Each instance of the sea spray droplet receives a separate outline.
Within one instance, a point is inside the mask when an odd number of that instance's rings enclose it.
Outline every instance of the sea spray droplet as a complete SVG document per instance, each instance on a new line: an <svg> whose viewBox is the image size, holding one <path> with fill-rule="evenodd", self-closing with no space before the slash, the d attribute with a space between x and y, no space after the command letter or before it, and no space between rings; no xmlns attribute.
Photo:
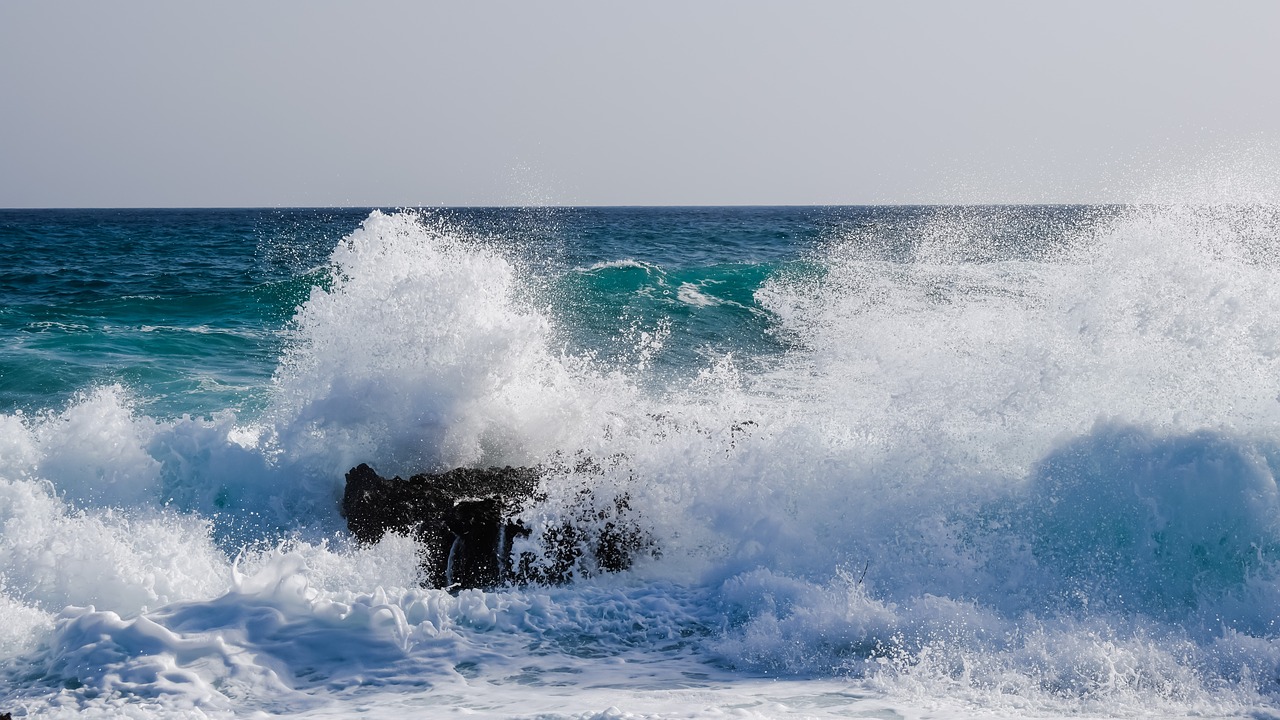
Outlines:
<svg viewBox="0 0 1280 720"><path fill-rule="evenodd" d="M463 238L447 225L409 213L388 216L376 212L334 252L335 282L329 290L315 290L295 319L294 340L277 373L278 398L274 414L282 443L288 452L338 477L357 463L372 459L388 471L406 474L479 463L508 464L541 456L565 442L561 429L582 411L573 402L584 390L571 371L550 349L548 319L517 301L517 272L499 253Z"/></svg>

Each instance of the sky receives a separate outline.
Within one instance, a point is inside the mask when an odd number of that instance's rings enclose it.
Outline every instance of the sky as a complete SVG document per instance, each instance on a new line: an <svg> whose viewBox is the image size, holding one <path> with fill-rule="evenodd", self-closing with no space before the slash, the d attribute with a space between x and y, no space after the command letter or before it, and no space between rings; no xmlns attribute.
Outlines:
<svg viewBox="0 0 1280 720"><path fill-rule="evenodd" d="M300 1L193 3L5 0L0 15L0 207L209 207L527 205L661 205L1131 202L1147 198L1152 180L1202 172L1204 164L1251 165L1254 177L1277 177L1280 142L1280 2L805 1L493 2Z"/></svg>

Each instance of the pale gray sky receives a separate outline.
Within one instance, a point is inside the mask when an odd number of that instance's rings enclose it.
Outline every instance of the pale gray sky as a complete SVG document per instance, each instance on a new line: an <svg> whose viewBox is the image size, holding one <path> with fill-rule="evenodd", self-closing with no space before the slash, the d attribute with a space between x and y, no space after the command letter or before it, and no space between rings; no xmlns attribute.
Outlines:
<svg viewBox="0 0 1280 720"><path fill-rule="evenodd" d="M582 204L790 204L1127 201L1138 198L1146 178L1218 148L1260 157L1280 148L1280 2L565 2L47 2L4 0L0 14L0 207Z"/></svg>

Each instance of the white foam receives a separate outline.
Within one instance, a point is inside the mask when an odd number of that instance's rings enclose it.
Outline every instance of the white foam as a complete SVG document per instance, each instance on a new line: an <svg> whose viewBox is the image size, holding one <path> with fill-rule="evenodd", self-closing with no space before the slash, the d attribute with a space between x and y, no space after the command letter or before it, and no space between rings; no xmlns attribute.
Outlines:
<svg viewBox="0 0 1280 720"><path fill-rule="evenodd" d="M330 290L316 289L296 317L295 342L276 375L279 394L276 409L281 446L298 457L308 456L327 473L339 473L359 462L375 458L381 471L403 473L473 464L529 463L571 442L562 429L575 425L582 414L591 412L594 402L574 376L571 360L552 353L547 317L520 303L518 278L512 265L493 249L472 245L447 226L409 214L389 216L375 213L334 252L335 280Z"/></svg>
<svg viewBox="0 0 1280 720"><path fill-rule="evenodd" d="M182 599L207 596L223 586L227 579L225 557L211 545L207 523L199 518L154 511L76 510L51 494L51 483L32 480L0 481L0 518L5 529L0 541L0 573L4 578L4 593L30 607L54 613L69 605L94 605L130 614Z"/></svg>
<svg viewBox="0 0 1280 720"><path fill-rule="evenodd" d="M624 268L629 268L642 269L649 273L657 268L652 264L628 258L626 259L605 261L597 262L586 268L578 270L587 272L605 269Z"/></svg>
<svg viewBox="0 0 1280 720"><path fill-rule="evenodd" d="M721 301L714 297L702 293L697 285L685 282L681 284L677 291L677 299L686 304L698 307L708 307L721 304Z"/></svg>
<svg viewBox="0 0 1280 720"><path fill-rule="evenodd" d="M154 500L161 466L143 449L157 426L147 418L134 417L123 388L117 385L100 388L79 396L63 413L44 417L30 429L40 450L40 458L36 472L51 481L68 500L81 504L132 506Z"/></svg>

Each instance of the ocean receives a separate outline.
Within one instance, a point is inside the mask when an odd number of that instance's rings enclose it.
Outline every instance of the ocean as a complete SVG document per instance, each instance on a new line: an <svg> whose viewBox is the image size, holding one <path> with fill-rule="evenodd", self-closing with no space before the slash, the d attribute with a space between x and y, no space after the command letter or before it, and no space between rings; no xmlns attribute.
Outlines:
<svg viewBox="0 0 1280 720"><path fill-rule="evenodd" d="M0 210L0 710L16 717L940 718L949 717L1280 717L1280 206L1158 204L1131 206L118 210ZM518 545L531 558L550 552L555 527L596 538L621 508L649 542L624 572L603 572L583 555L562 584L450 590L425 586L420 545L399 532L367 545L352 540L340 511L345 472L364 462L386 477L469 467L536 466L540 487L514 514L532 533Z"/></svg>

